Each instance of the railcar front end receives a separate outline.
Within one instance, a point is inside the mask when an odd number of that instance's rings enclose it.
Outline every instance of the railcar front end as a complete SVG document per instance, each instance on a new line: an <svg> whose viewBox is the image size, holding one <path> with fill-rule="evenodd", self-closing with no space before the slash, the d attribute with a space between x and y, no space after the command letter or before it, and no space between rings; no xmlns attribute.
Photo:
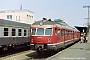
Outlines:
<svg viewBox="0 0 90 60"><path fill-rule="evenodd" d="M31 48L33 48L38 52L47 51L51 50L49 51L56 51L60 48L63 48L73 43L78 40L79 36L79 31L78 31L75 29L69 26L69 25L62 21L58 22L53 21L49 20L47 20L43 19L43 20L38 21L34 23L31 25L31 30L30 28L31 33L30 40Z"/></svg>
<svg viewBox="0 0 90 60"><path fill-rule="evenodd" d="M40 27L31 27L31 42L30 40L31 44L30 42L31 46L31 49L33 47L36 51L37 49L37 52L45 51L46 50L55 50L56 49L55 45L56 47L55 43L58 42L56 40L58 39L54 36L53 32L54 34L53 27L48 27L42 26Z"/></svg>

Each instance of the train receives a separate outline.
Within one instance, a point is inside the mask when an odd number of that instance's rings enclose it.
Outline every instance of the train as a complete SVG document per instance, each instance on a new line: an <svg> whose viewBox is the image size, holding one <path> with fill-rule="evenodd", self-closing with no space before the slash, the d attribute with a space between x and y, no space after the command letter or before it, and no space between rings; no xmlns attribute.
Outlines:
<svg viewBox="0 0 90 60"><path fill-rule="evenodd" d="M75 43L75 42L80 40L80 31L75 28L70 26L66 23L65 22L65 21L59 19L55 19L53 22L51 19L46 20L48 19L44 18L41 20L37 21L31 25L30 32L31 30L30 36L31 34L30 39L30 44L31 48L36 50L38 54L39 53L46 51L57 51L59 49L64 48L69 45L73 43Z"/></svg>
<svg viewBox="0 0 90 60"><path fill-rule="evenodd" d="M10 48L18 48L19 46L19 48L23 46L25 46L29 47L30 45L30 24L27 24L13 21L10 20L0 19L0 50L8 50Z"/></svg>

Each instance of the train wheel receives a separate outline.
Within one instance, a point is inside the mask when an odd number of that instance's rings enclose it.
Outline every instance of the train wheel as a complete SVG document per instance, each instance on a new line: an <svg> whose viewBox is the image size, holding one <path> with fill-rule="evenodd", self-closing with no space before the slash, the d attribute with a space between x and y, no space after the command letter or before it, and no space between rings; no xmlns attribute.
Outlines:
<svg viewBox="0 0 90 60"><path fill-rule="evenodd" d="M4 51L9 49L7 48L9 47L4 47L3 49Z"/></svg>
<svg viewBox="0 0 90 60"><path fill-rule="evenodd" d="M42 52L42 48L38 47L36 51L37 51L38 54L41 54Z"/></svg>

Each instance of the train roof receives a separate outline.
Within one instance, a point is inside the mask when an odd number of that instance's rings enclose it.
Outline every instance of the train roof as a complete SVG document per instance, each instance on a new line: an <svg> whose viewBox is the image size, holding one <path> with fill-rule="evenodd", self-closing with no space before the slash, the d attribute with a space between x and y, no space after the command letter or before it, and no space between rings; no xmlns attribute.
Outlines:
<svg viewBox="0 0 90 60"><path fill-rule="evenodd" d="M56 23L57 22L46 20L41 20L37 21L31 25L55 25Z"/></svg>
<svg viewBox="0 0 90 60"><path fill-rule="evenodd" d="M8 20L0 19L0 25L3 26L9 26L22 27L30 27L30 24L28 24L17 22Z"/></svg>
<svg viewBox="0 0 90 60"><path fill-rule="evenodd" d="M37 21L31 25L42 25L40 24L45 25L65 25L63 26L67 25L69 25L64 22L63 21L59 22L48 20L40 20L38 21Z"/></svg>
<svg viewBox="0 0 90 60"><path fill-rule="evenodd" d="M60 26L66 28L68 28L74 30L74 28L69 26L68 24L63 21L59 21L57 20L51 21L50 19L48 20L41 20L37 21L31 25L40 25L38 26L43 25L51 25Z"/></svg>

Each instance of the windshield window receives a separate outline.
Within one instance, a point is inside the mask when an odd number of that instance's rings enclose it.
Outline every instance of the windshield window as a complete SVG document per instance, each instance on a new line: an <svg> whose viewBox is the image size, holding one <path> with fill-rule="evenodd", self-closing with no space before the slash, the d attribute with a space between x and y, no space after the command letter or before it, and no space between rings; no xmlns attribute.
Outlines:
<svg viewBox="0 0 90 60"><path fill-rule="evenodd" d="M36 28L33 28L32 31L32 35L35 35L36 32Z"/></svg>
<svg viewBox="0 0 90 60"><path fill-rule="evenodd" d="M37 34L35 35L44 35L44 28L38 28L37 30Z"/></svg>
<svg viewBox="0 0 90 60"><path fill-rule="evenodd" d="M45 35L52 35L52 28L46 28Z"/></svg>

